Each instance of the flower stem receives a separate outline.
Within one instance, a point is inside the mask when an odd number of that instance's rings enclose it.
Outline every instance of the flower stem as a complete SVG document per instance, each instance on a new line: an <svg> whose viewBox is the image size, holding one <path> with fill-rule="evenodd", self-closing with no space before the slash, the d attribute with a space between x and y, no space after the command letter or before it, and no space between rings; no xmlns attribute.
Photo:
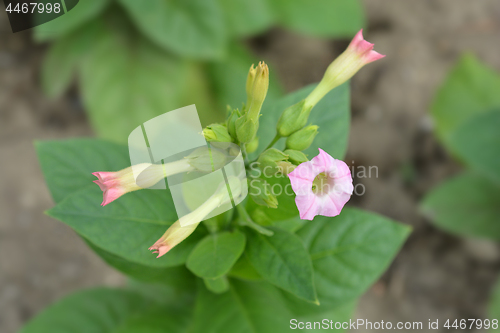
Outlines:
<svg viewBox="0 0 500 333"><path fill-rule="evenodd" d="M241 218L239 221L240 225L249 227L264 235L269 236L273 236L274 232L263 227L254 222L251 218L248 213L245 209L242 204L236 206L237 209Z"/></svg>
<svg viewBox="0 0 500 333"><path fill-rule="evenodd" d="M265 149L266 150L272 147L281 137L279 134L280 133L277 133L273 140L271 142Z"/></svg>

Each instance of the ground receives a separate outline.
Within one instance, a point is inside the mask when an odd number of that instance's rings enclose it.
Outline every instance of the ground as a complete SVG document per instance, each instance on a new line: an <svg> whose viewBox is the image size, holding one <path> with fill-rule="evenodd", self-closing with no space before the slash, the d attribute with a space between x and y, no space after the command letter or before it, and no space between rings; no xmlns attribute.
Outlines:
<svg viewBox="0 0 500 333"><path fill-rule="evenodd" d="M496 0L364 0L369 22L365 35L386 58L368 66L352 81L352 126L346 163L357 166L377 166L378 177L355 179L366 187L366 194L352 199L350 204L380 213L412 226L414 231L401 252L385 274L361 299L356 317L374 321L422 321L425 326L429 319L485 318L489 292L496 280L500 267L500 252L497 244L482 240L467 240L446 234L436 229L419 213L418 204L425 192L461 169L440 146L432 132L432 122L428 112L434 94L448 71L463 51L470 51L496 70L500 70L500 2ZM60 100L50 101L39 90L39 68L45 47L32 43L30 33L11 34L2 15L0 27L0 332L12 333L48 304L75 290L96 285L120 285L125 282L123 276L103 263L67 226L42 214L53 204L42 177L33 146L33 140L40 140L92 135L76 94L72 92ZM249 42L257 54L270 63L271 70L277 71L288 92L319 80L327 65L346 45L346 41L331 41L308 38L289 32L276 29Z"/></svg>

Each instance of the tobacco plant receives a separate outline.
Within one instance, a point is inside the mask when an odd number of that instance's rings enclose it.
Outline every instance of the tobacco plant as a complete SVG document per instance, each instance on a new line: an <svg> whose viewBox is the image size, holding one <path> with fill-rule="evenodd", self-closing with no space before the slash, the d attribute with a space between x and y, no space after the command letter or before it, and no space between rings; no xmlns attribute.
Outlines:
<svg viewBox="0 0 500 333"><path fill-rule="evenodd" d="M99 288L73 294L43 312L25 327L24 332L260 332L285 332L292 329L292 323L328 320L332 323L348 321L358 299L385 270L407 237L410 228L376 214L344 206L352 194L353 187L350 169L342 160L345 154L350 118L348 80L365 65L384 57L373 50L373 45L364 40L360 31L343 54L333 61L319 84L306 87L272 103L265 102L269 85L269 68L262 62L250 68L246 82L235 82L248 95L241 108L229 108L226 121L206 126L202 133L211 148L194 151L183 159L166 163L131 165L127 146L96 139L81 139L41 142L36 145L43 172L56 205L46 213L68 225L107 263L130 277L130 285L121 289ZM204 202L182 217L177 216L170 190L151 190L147 188L173 174L210 173L226 164L216 152L230 146L229 154L242 156L245 180L228 175L226 185L221 186ZM227 212L205 219L214 209L231 201L241 202ZM224 192L230 188L232 199ZM240 197L248 191L247 199Z"/></svg>

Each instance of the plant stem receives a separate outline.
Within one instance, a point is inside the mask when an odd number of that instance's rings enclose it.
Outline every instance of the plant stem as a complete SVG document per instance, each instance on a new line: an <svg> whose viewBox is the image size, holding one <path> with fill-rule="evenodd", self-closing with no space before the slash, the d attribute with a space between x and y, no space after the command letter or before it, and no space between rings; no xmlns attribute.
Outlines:
<svg viewBox="0 0 500 333"><path fill-rule="evenodd" d="M265 149L266 150L272 147L281 137L279 134L280 133L277 133L274 138L271 142Z"/></svg>
<svg viewBox="0 0 500 333"><path fill-rule="evenodd" d="M264 235L268 236L272 236L274 234L273 231L267 229L259 225L253 221L246 210L243 206L242 204L236 206L237 209L241 218L239 221L240 225L249 227Z"/></svg>

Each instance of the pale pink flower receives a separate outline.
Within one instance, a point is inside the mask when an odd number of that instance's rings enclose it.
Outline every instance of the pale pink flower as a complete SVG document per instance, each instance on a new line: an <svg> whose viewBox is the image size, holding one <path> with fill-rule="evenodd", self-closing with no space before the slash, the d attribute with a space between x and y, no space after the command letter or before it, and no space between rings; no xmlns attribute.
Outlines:
<svg viewBox="0 0 500 333"><path fill-rule="evenodd" d="M351 197L353 190L353 182L349 168L343 161L335 159L321 149L319 149L319 154L310 161L302 163L292 172L288 174L292 188L296 195L295 201L300 214L301 219L311 220L317 215L321 215L331 217L339 215L343 207Z"/></svg>

